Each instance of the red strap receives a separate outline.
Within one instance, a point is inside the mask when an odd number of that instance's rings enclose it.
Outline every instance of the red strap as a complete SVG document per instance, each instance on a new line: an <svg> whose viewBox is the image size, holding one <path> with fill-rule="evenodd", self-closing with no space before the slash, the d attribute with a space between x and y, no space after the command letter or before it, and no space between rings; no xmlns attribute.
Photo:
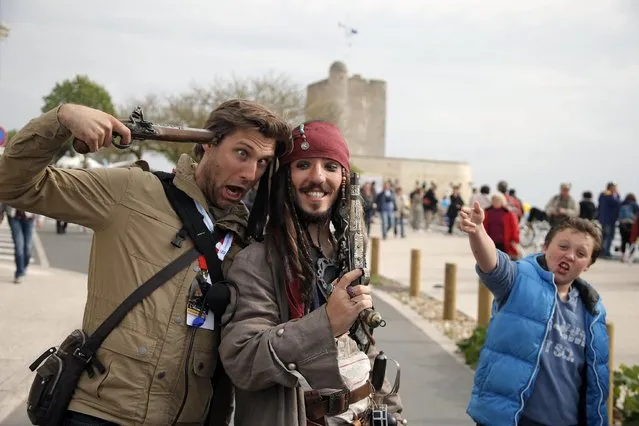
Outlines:
<svg viewBox="0 0 639 426"><path fill-rule="evenodd" d="M205 271L208 270L206 262L206 259L203 257L205 256L199 256L198 260L200 269Z"/></svg>
<svg viewBox="0 0 639 426"><path fill-rule="evenodd" d="M304 305L301 293L299 280L294 280L290 282L286 289L287 296L289 307L289 313L290 319L298 319L303 317L304 313Z"/></svg>

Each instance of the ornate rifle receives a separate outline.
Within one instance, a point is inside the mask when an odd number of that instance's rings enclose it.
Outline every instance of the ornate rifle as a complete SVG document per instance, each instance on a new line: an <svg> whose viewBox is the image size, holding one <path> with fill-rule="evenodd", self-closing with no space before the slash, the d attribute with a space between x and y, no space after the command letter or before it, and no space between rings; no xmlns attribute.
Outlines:
<svg viewBox="0 0 639 426"><path fill-rule="evenodd" d="M363 208L360 190L359 177L357 173L352 172L350 176L350 188L348 208L348 218L345 231L339 241L340 261L342 274L358 268L363 270L363 275L350 285L368 285L370 281L370 274L366 264L366 236L363 229ZM373 328L384 327L386 323L380 314L373 309L369 308L360 313L358 318L349 331L351 336L365 353L373 342L372 336Z"/></svg>
<svg viewBox="0 0 639 426"><path fill-rule="evenodd" d="M205 144L212 143L214 138L213 132L205 129L165 126L158 125L146 120L141 106L137 106L127 120L119 120L131 131L131 142L148 140L177 142L182 143L198 143ZM82 141L74 139L73 146L76 152L84 154L89 153L89 147ZM112 144L119 149L126 149L132 146L119 143L121 136L114 132Z"/></svg>

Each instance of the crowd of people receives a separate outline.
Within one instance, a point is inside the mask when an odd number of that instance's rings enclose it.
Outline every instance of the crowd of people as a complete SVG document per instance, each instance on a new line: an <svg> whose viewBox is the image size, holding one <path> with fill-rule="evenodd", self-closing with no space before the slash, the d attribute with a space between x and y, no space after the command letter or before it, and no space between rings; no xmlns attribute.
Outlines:
<svg viewBox="0 0 639 426"><path fill-rule="evenodd" d="M342 268L339 249L349 202L350 152L339 128L326 121L306 122L293 127L263 106L251 101L230 100L213 109L205 126L214 136L210 144L196 145L193 156L183 155L168 178L141 168L63 169L49 166L55 154L71 136L85 143L92 153L110 145L114 131L121 135L123 144L131 143L130 131L113 116L81 105L64 104L32 120L9 142L0 161L0 201L7 206L11 228L29 234L34 213L91 228L94 232L82 330L90 336L129 295L160 275L166 281L128 312L94 353L80 341L77 352L55 354L70 363L81 361L86 369L73 384L72 398L59 411L62 425L185 424L234 425L371 425L375 419L393 424L407 424L398 390L373 366L381 353L360 314L374 306L365 270ZM607 425L608 351L605 311L597 291L580 276L609 248L610 227L636 216L636 207L625 208L612 184L600 195L597 213L603 234L590 218L579 218L577 205L562 193L550 201L544 212L552 224L541 251L524 257L517 249L519 224L525 213L522 203L504 181L493 195L485 185L466 204L455 184L447 196L438 201L436 184L418 186L408 195L387 181L378 193L372 183L363 184L364 220L369 233L373 216L380 217L382 236L405 236L404 221L417 230L429 229L437 220L450 234L457 225L467 236L479 276L495 297L495 307L476 373L467 413L479 425ZM29 415L42 414L43 395L55 395L57 382L42 380L37 386L50 386L45 393L30 396ZM160 271L186 256L191 263L168 279ZM250 212L242 201L255 186ZM209 237L211 245L194 247L201 236ZM169 196L168 188L182 194L179 203Z"/></svg>

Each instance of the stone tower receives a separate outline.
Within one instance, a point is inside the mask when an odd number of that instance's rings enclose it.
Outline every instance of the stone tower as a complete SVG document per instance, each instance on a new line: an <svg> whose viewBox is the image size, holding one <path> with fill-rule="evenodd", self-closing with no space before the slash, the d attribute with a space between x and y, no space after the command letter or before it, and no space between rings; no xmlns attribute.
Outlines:
<svg viewBox="0 0 639 426"><path fill-rule="evenodd" d="M385 155L386 90L386 82L381 80L365 80L359 75L348 76L348 70L344 63L337 61L330 66L328 79L316 82L307 86L307 97L305 113L307 120L321 119L333 122L341 129L348 143L351 155L365 155L381 157Z"/></svg>

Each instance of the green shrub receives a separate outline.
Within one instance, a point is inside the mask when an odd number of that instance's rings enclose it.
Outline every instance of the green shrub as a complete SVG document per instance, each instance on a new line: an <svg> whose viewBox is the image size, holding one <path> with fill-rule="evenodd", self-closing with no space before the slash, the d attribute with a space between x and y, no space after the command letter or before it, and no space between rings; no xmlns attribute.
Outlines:
<svg viewBox="0 0 639 426"><path fill-rule="evenodd" d="M458 342L457 345L460 350L464 355L467 366L468 365L474 370L479 360L480 352L485 340L486 332L486 327L476 327L471 336Z"/></svg>
<svg viewBox="0 0 639 426"><path fill-rule="evenodd" d="M615 418L621 421L623 426L634 426L639 425L639 365L629 366L621 364L618 370L614 372L614 390L615 412Z"/></svg>

